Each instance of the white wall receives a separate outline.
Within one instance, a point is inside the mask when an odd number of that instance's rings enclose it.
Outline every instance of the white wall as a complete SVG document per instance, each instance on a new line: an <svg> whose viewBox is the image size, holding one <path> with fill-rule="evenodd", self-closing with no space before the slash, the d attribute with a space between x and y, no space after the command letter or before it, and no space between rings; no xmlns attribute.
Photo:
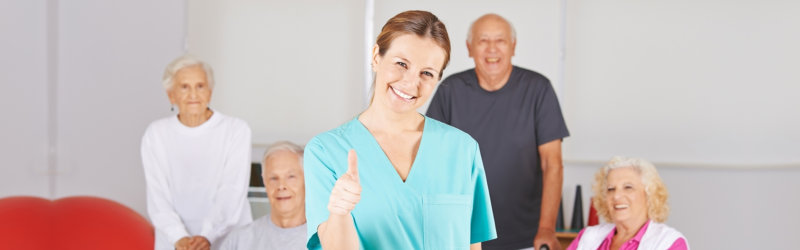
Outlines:
<svg viewBox="0 0 800 250"><path fill-rule="evenodd" d="M182 1L80 1L3 1L0 7L0 25L4 38L0 40L2 83L0 87L0 104L6 108L6 117L0 125L0 149L3 161L0 177L0 197L14 195L33 195L50 198L83 195L106 197L126 205L146 216L145 183L139 153L140 139L148 123L169 113L169 103L160 82L163 67L173 58L183 53L185 7ZM48 156L54 156L53 171L48 175ZM48 155L48 147L55 149Z"/></svg>
<svg viewBox="0 0 800 250"><path fill-rule="evenodd" d="M122 203L146 216L145 183L140 157L140 140L148 123L169 114L169 103L160 81L164 68L169 61L183 53L185 12L184 1L100 1L84 0L63 2L59 4L58 21L59 28L58 53L58 174L55 196L91 195L109 198Z"/></svg>
<svg viewBox="0 0 800 250"><path fill-rule="evenodd" d="M364 96L361 86L364 81L363 60L366 52L362 41L364 4L359 0L337 1L267 1L245 0L226 1L198 0L189 2L188 28L189 52L210 63L215 71L216 84L212 98L211 106L224 113L245 119L252 127L254 144L268 144L278 140L290 140L302 145L316 135L338 126L352 118L363 109Z"/></svg>
<svg viewBox="0 0 800 250"><path fill-rule="evenodd" d="M573 137L565 146L568 160L602 161L614 154L638 155L660 162L712 165L726 167L800 166L800 111L800 83L797 60L800 56L800 21L797 17L800 1L703 1L680 0L648 2L614 1L572 1L570 6L567 30L566 89L565 108Z"/></svg>
<svg viewBox="0 0 800 250"><path fill-rule="evenodd" d="M4 107L3 118L0 124L0 172L0 197L15 195L47 196L49 188L47 156L47 88L48 82L47 51L47 8L44 0L32 0L30 1L0 1L0 54L0 103L0 107Z"/></svg>

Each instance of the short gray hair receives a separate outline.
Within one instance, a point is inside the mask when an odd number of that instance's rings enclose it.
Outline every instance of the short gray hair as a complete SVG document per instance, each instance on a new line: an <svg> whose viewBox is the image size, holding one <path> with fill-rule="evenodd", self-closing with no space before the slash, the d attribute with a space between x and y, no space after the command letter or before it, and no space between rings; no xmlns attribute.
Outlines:
<svg viewBox="0 0 800 250"><path fill-rule="evenodd" d="M265 163L267 158L280 151L288 151L296 154L299 158L300 164L302 165L304 150L302 146L296 144L289 141L278 141L268 146L263 155L261 160L262 170L262 175L264 171Z"/></svg>
<svg viewBox="0 0 800 250"><path fill-rule="evenodd" d="M495 16L499 18L509 25L511 32L511 41L514 42L516 41L516 35L517 37L516 31L512 23L511 23L506 19L499 15L493 13L489 13L489 14L484 15L472 22L469 27L467 35L467 42L470 43L472 42L472 32L474 24L479 20L480 20L484 17L489 16Z"/></svg>
<svg viewBox="0 0 800 250"><path fill-rule="evenodd" d="M184 68L195 66L200 66L204 71L206 75L209 87L212 91L214 87L214 76L213 71L209 64L206 63L189 55L184 55L175 59L170 63L167 66L163 75L162 81L163 87L167 90L171 89L174 84L174 75L180 70Z"/></svg>

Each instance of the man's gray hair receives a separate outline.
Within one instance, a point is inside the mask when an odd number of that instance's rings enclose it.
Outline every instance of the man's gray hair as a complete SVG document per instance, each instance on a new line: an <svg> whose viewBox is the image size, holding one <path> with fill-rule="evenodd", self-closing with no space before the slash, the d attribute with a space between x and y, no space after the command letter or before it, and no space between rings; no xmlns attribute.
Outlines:
<svg viewBox="0 0 800 250"><path fill-rule="evenodd" d="M304 151L303 147L289 141L277 141L269 146L265 151L261 160L262 170L262 175L264 171L265 162L267 158L276 153L282 151L288 151L294 153L299 157L299 161L301 165L302 170L303 155Z"/></svg>
<svg viewBox="0 0 800 250"><path fill-rule="evenodd" d="M174 75L180 70L184 68L195 66L200 66L204 70L208 82L209 88L213 90L214 86L214 76L213 71L209 64L206 63L189 55L184 55L175 59L170 63L167 66L163 75L162 82L163 87L167 90L169 90L173 87L174 83Z"/></svg>
<svg viewBox="0 0 800 250"><path fill-rule="evenodd" d="M493 13L489 13L477 19L470 24L467 35L467 42L470 43L472 42L472 32L474 24L479 20L480 20L484 17L491 15L495 16L499 18L505 22L510 27L511 33L511 42L515 42L516 40L516 35L517 35L514 27L512 23L511 23L506 19L499 15Z"/></svg>

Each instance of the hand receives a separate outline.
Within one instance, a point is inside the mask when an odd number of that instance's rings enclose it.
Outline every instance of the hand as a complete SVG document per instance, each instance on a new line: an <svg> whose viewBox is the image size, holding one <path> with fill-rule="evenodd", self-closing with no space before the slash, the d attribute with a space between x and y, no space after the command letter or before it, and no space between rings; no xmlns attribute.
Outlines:
<svg viewBox="0 0 800 250"><path fill-rule="evenodd" d="M193 236L190 241L190 243L189 250L209 250L210 248L210 243L205 237L201 236Z"/></svg>
<svg viewBox="0 0 800 250"><path fill-rule="evenodd" d="M342 215L348 215L353 210L355 206L360 200L361 187L359 178L356 151L351 149L348 153L348 171L344 174L336 181L331 193L328 206L328 209L331 214Z"/></svg>
<svg viewBox="0 0 800 250"><path fill-rule="evenodd" d="M174 245L176 250L188 250L191 242L191 238L189 237L184 237L180 239Z"/></svg>
<svg viewBox="0 0 800 250"><path fill-rule="evenodd" d="M542 245L547 244L550 250L561 250L562 248L555 234L555 231L552 229L539 228L536 236L533 242L534 249L536 250L540 249Z"/></svg>

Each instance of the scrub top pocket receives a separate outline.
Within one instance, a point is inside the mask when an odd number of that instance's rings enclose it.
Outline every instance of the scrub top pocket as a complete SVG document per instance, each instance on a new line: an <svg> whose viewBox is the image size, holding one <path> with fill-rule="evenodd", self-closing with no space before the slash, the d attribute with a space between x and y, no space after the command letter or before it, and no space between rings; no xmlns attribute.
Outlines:
<svg viewBox="0 0 800 250"><path fill-rule="evenodd" d="M435 194L437 195L424 195L423 199L424 215L423 213L424 225L424 243L425 249L464 249L469 248L470 238L470 225L471 221L470 202L471 196L463 195Z"/></svg>

